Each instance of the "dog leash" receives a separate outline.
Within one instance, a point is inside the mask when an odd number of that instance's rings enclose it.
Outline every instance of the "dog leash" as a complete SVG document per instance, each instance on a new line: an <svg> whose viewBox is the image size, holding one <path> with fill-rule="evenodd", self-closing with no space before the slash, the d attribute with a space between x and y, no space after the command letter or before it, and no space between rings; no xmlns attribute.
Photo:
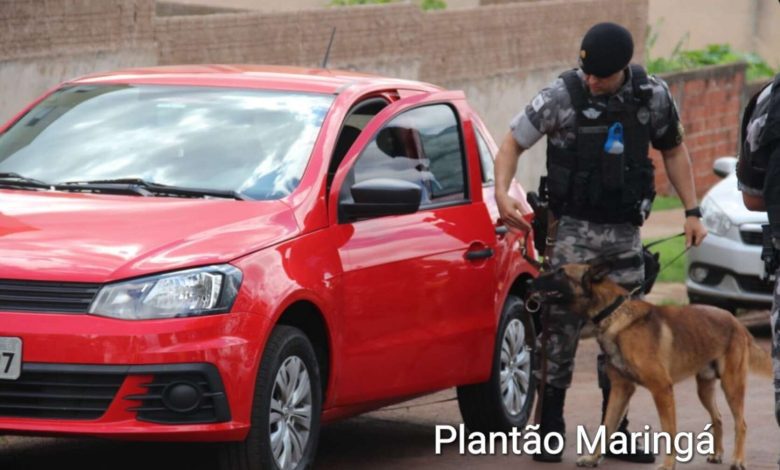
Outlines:
<svg viewBox="0 0 780 470"><path fill-rule="evenodd" d="M648 249L654 246L659 244L685 235L684 231L679 233L668 237L667 237L651 242L644 246L644 247Z"/></svg>
<svg viewBox="0 0 780 470"><path fill-rule="evenodd" d="M662 272L668 268L678 259L685 254L690 250L690 246L687 247L681 252L675 256L672 260L668 261L664 267L659 270L658 274L662 273ZM685 235L683 231L681 233L655 241L644 246L647 249L659 244Z"/></svg>
<svg viewBox="0 0 780 470"><path fill-rule="evenodd" d="M666 263L666 265L659 270L656 276L656 279L663 272L674 264L674 262L687 253L690 249L690 247L686 247L683 251L676 255L676 256ZM686 235L682 232L677 234L654 241L645 245L644 244L644 249L648 249L661 243ZM631 298L640 290L644 288L645 283L643 283L631 290L629 294L629 298Z"/></svg>

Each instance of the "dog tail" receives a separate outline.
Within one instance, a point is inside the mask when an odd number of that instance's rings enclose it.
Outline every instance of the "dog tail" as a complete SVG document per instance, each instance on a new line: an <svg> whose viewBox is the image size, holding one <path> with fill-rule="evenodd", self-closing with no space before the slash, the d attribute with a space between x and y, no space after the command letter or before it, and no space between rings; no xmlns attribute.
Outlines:
<svg viewBox="0 0 780 470"><path fill-rule="evenodd" d="M772 359L768 352L759 346L751 336L750 340L751 342L749 352L749 363L751 371L761 375L770 377L773 376L773 368Z"/></svg>

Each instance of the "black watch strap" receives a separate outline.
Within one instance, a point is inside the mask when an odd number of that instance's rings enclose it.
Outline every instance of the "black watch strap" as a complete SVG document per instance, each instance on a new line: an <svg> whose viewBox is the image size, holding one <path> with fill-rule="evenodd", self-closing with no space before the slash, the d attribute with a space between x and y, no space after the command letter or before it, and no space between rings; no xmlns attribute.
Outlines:
<svg viewBox="0 0 780 470"><path fill-rule="evenodd" d="M686 210L685 211L685 217L694 217L701 218L702 214L700 209L697 205L696 207Z"/></svg>

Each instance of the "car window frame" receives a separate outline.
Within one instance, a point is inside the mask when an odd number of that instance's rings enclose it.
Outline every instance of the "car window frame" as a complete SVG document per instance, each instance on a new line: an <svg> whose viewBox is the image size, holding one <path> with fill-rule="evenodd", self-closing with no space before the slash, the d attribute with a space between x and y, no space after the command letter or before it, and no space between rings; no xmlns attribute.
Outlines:
<svg viewBox="0 0 780 470"><path fill-rule="evenodd" d="M422 203L415 213L470 204L473 202L470 188L471 182L471 177L464 135L463 119L457 107L449 101L443 100L434 100L405 107L384 119L382 123L359 150L356 158L345 171L349 172L360 159L366 147L376 140L379 133L388 124L401 115L421 108L444 105L452 112L457 124L458 140L461 151L461 166L464 171L464 177L463 198L453 201L432 202L424 205ZM373 217L356 220L345 220L339 215L338 224L349 224L386 217L382 216ZM342 187L338 188L336 201L337 213L341 214L338 208L342 202L338 196L347 180L342 181ZM396 103L390 103L390 107Z"/></svg>
<svg viewBox="0 0 780 470"><path fill-rule="evenodd" d="M475 137L477 141L477 146L480 168L480 173L482 180L482 187L495 187L495 178L493 175L491 180L487 181L485 179L486 172L483 165L482 152L480 142L482 142L487 152L487 156L492 163L493 171L495 167L495 155L490 148L490 146L485 138L483 134L477 126L474 126Z"/></svg>

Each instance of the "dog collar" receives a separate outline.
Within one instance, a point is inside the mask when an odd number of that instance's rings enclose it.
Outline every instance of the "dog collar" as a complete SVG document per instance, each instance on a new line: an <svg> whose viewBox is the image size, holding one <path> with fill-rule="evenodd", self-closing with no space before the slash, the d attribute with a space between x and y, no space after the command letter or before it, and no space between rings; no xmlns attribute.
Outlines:
<svg viewBox="0 0 780 470"><path fill-rule="evenodd" d="M625 302L626 298L625 296L618 296L613 303L608 306L608 307L592 318L592 321L597 325L598 325L615 311Z"/></svg>

